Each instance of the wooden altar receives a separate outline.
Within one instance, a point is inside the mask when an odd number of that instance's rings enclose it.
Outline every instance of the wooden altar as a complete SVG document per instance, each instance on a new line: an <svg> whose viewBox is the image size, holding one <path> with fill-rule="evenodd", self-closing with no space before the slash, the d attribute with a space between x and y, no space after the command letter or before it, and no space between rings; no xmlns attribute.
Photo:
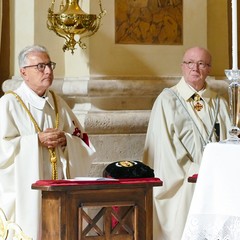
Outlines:
<svg viewBox="0 0 240 240"><path fill-rule="evenodd" d="M157 178L147 178L145 179L123 179L115 181L93 180L95 181L59 180L54 180L38 181L32 185L32 189L42 190L42 240L135 240L151 240L153 235L152 223L153 205L152 193L153 187L162 186L162 181Z"/></svg>

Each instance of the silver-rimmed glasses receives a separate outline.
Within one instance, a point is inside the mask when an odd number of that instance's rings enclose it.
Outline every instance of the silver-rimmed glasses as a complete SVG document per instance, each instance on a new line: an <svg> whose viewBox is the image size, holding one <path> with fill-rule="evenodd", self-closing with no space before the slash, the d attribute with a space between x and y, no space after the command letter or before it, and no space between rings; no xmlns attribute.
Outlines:
<svg viewBox="0 0 240 240"><path fill-rule="evenodd" d="M183 61L183 64L186 64L189 69L193 69L195 65L196 64L199 69L205 69L207 67L211 67L211 65L206 63L202 61L195 62L193 61Z"/></svg>

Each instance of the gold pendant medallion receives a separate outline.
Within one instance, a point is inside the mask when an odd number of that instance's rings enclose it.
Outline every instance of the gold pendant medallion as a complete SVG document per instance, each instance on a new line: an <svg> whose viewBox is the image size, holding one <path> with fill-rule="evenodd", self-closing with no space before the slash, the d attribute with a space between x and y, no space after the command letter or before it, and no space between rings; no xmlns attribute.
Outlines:
<svg viewBox="0 0 240 240"><path fill-rule="evenodd" d="M203 106L200 102L196 102L194 105L194 109L197 111L201 111L203 107Z"/></svg>
<svg viewBox="0 0 240 240"><path fill-rule="evenodd" d="M202 100L199 94L195 93L193 97L193 100L194 104L193 102L194 108L196 111L201 111L203 107L203 104L201 102Z"/></svg>

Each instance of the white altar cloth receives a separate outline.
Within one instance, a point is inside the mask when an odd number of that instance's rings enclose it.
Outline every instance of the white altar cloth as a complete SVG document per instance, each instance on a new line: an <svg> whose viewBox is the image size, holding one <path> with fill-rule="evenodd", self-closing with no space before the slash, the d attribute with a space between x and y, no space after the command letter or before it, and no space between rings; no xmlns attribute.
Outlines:
<svg viewBox="0 0 240 240"><path fill-rule="evenodd" d="M204 151L201 165L198 176L195 190L191 204L187 220L182 238L182 240L240 240L240 144L211 143L206 146Z"/></svg>

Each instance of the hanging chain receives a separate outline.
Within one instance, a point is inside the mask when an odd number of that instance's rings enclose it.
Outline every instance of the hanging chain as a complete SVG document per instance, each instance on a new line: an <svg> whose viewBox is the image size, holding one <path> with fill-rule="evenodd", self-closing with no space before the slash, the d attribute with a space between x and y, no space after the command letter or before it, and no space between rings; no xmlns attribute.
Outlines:
<svg viewBox="0 0 240 240"><path fill-rule="evenodd" d="M102 5L102 4L101 0L99 0L99 4L100 10L99 16L100 20L105 14L106 16L106 10L103 10Z"/></svg>
<svg viewBox="0 0 240 240"><path fill-rule="evenodd" d="M42 131L36 121L27 107L19 95L12 91L9 91L5 93L7 94L9 93L13 94L22 106L29 116L37 132L37 133L42 132ZM57 164L57 160L56 153L55 149L51 148L48 148L48 149L50 156L50 160L52 168L52 178L53 180L57 180L58 179ZM56 129L58 128L59 124L59 120L58 107L56 99L56 97L53 91L50 91L53 97L54 102L56 119L55 122Z"/></svg>

